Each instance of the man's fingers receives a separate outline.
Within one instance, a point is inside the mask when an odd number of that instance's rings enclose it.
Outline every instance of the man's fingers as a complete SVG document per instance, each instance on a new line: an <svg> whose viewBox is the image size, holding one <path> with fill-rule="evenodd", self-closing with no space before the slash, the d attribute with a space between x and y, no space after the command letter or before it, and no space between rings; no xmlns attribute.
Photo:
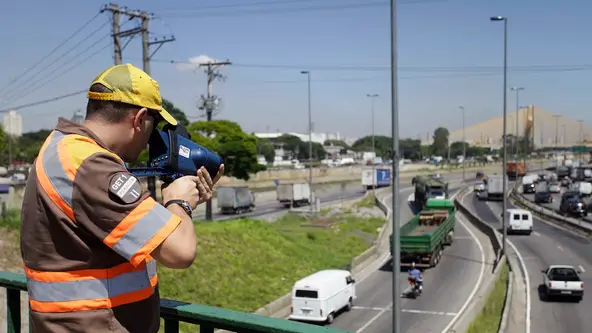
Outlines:
<svg viewBox="0 0 592 333"><path fill-rule="evenodd" d="M224 172L224 164L221 164L218 172L216 176L213 181L213 184L216 184L219 180L223 174Z"/></svg>
<svg viewBox="0 0 592 333"><path fill-rule="evenodd" d="M209 174L205 168L201 167L203 168L202 173L204 179L207 185L211 188L213 187L214 183L213 183L211 178Z"/></svg>

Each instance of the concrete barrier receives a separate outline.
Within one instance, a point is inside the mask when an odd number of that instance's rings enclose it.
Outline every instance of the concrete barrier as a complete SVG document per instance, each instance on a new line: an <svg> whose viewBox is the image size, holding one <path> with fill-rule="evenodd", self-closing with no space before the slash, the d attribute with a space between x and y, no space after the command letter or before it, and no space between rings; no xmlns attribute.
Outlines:
<svg viewBox="0 0 592 333"><path fill-rule="evenodd" d="M390 219L390 211L381 199L377 199L384 193L391 190L390 188L385 188L376 191L376 204L386 215L385 222L372 246L360 255L352 259L350 266L350 270L355 278L361 272L367 267L371 258L374 257L378 258L382 254L378 251L379 245L388 240L388 233L386 232ZM282 318L289 316L291 303L291 293L288 293L271 302L254 312L254 313L271 317ZM369 190L361 200L372 194Z"/></svg>
<svg viewBox="0 0 592 333"><path fill-rule="evenodd" d="M467 190L463 191L463 193L456 196L455 201L455 205L458 211L462 213L467 217L469 222L478 229L484 234L488 237L491 244L496 255L496 259L494 265L494 271L498 265L501 261L501 257L502 241L500 233L494 228L477 217L472 211L468 209L463 205L461 201L464 196L472 192L473 192L472 188Z"/></svg>
<svg viewBox="0 0 592 333"><path fill-rule="evenodd" d="M510 314L509 315L510 310L510 306L513 293L513 276L511 270L508 270L507 276L508 282L505 299L504 306L504 310L503 310L499 328L497 333L505 333L507 326ZM513 332L508 332L511 333Z"/></svg>

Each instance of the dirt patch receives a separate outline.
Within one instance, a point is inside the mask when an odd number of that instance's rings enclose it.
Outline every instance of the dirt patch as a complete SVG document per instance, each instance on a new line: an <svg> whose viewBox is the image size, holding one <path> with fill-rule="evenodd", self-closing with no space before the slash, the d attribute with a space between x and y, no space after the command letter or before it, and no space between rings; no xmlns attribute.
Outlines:
<svg viewBox="0 0 592 333"><path fill-rule="evenodd" d="M327 219L317 219L319 220L314 220L310 222L301 224L301 227L315 227L326 228L330 228L337 223L339 223L339 221Z"/></svg>

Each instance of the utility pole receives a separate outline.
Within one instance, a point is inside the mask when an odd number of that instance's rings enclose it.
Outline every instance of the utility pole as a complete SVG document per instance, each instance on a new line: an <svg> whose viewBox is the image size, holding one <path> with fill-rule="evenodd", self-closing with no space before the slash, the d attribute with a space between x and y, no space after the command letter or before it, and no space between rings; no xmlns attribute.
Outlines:
<svg viewBox="0 0 592 333"><path fill-rule="evenodd" d="M199 67L205 67L205 72L207 76L207 94L204 98L202 94L201 101L200 110L205 110L206 114L206 118L208 122L212 120L213 111L217 109L219 101L219 98L212 93L214 79L223 81L226 77L217 70L222 66L233 64L227 60L225 61L212 61L200 64ZM212 201L208 200L206 203L206 214L205 218L207 222L212 220Z"/></svg>
<svg viewBox="0 0 592 333"><path fill-rule="evenodd" d="M465 127L465 110L464 106L459 106L462 112L462 124L463 130L462 134L463 148L463 163L462 167L463 171L462 178L464 182L465 179L465 175L466 155L466 146Z"/></svg>
<svg viewBox="0 0 592 333"><path fill-rule="evenodd" d="M312 154L312 119L311 96L311 76L310 71L300 71L301 74L307 75L307 80L308 102L308 117L309 139L309 186L310 190L309 193L309 197L310 213L313 213L313 186L312 182L313 174L312 161L313 163Z"/></svg>
<svg viewBox="0 0 592 333"><path fill-rule="evenodd" d="M397 0L390 0L390 42L391 50L390 54L391 84L392 146L392 160L393 180L391 200L391 206L392 210L391 214L392 224L391 246L393 267L392 276L392 333L401 333L401 316L400 255L400 204L399 181L400 152L399 151L399 120L398 109L399 105L398 86L398 49L397 26Z"/></svg>
<svg viewBox="0 0 592 333"><path fill-rule="evenodd" d="M135 35L142 34L142 47L143 69L150 76L150 61L152 57L165 43L175 41L175 36L165 37L160 39L156 38L152 41L149 40L149 21L155 15L146 11L134 10L124 7L120 7L116 4L112 3L101 8L101 13L108 11L111 12L113 24L114 58L115 65L122 64L122 52L127 44L122 47L120 37L130 37L128 44ZM136 27L125 31L120 31L120 21L121 15L127 16L129 20L136 19L140 19L141 23L140 27ZM156 199L156 177L147 177L147 186L152 198ZM150 45L157 45L156 49L150 54Z"/></svg>
<svg viewBox="0 0 592 333"><path fill-rule="evenodd" d="M558 135L558 119L562 116L560 115L553 115L553 116L555 119L556 130L555 131L555 155L556 173L558 174L559 161L558 154L558 146L559 142Z"/></svg>
<svg viewBox="0 0 592 333"><path fill-rule="evenodd" d="M578 148L579 152L580 165L583 165L583 155L582 153L584 145L583 140L583 130L582 126L583 124L583 120L578 120L579 126L579 145L580 147Z"/></svg>
<svg viewBox="0 0 592 333"><path fill-rule="evenodd" d="M374 159L376 159L375 138L375 125L374 108L374 104L375 98L379 96L378 94L367 94L366 96L370 98L371 100L371 119L372 125L371 123L372 139L372 150L374 155ZM375 195L376 184L377 182L376 176L376 172L374 160L372 162L373 184L373 194Z"/></svg>

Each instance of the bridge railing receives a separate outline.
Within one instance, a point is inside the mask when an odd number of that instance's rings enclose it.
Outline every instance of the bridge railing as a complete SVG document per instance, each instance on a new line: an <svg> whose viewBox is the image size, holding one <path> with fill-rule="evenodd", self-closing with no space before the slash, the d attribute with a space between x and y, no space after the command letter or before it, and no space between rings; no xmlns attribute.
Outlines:
<svg viewBox="0 0 592 333"><path fill-rule="evenodd" d="M348 333L344 331L332 328L295 322L282 319L224 309L220 308L165 299L161 299L160 315L164 320L164 333L179 333L179 323L183 322L200 325L200 333L212 333L217 329L222 329L227 331L245 333ZM8 333L21 333L21 308L20 303L21 291L27 291L26 279L24 275L0 271L0 287L6 289L6 303L7 307L6 320Z"/></svg>

